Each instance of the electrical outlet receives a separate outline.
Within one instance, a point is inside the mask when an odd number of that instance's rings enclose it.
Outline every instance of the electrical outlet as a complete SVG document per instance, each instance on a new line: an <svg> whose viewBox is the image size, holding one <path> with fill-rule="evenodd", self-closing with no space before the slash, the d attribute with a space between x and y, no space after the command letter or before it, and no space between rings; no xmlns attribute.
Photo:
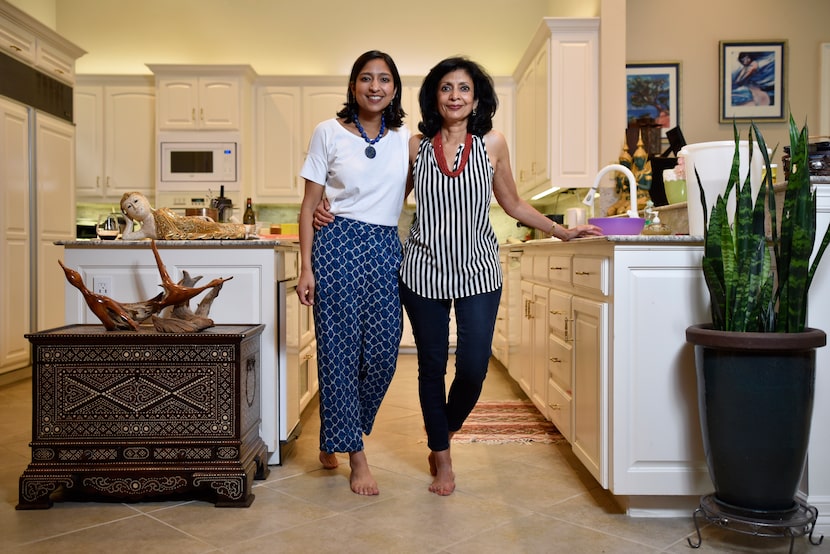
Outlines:
<svg viewBox="0 0 830 554"><path fill-rule="evenodd" d="M112 276L93 276L93 292L100 295L107 296L111 296L113 292L112 287Z"/></svg>

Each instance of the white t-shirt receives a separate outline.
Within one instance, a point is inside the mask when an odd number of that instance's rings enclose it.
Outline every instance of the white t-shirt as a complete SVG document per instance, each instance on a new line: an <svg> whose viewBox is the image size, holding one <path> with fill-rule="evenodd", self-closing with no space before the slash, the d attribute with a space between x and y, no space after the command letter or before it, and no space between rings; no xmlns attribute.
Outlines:
<svg viewBox="0 0 830 554"><path fill-rule="evenodd" d="M332 214L368 223L389 226L397 226L403 203L408 166L408 142L411 134L408 128L391 129L378 141L372 145L377 153L371 160L365 154L365 148L370 145L361 137L353 134L343 127L337 119L329 119L317 125L310 142L307 157L301 171L300 177L324 186Z"/></svg>

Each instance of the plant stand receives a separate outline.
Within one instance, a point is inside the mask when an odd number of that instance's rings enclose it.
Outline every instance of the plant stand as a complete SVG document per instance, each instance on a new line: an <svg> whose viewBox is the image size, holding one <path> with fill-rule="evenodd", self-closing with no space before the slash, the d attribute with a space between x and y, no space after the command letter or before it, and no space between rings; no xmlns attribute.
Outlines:
<svg viewBox="0 0 830 554"><path fill-rule="evenodd" d="M702 497L699 507L692 513L698 542L694 543L691 537L687 539L689 545L693 548L699 548L702 543L699 521L699 516L709 522L736 532L754 536L772 538L790 538L790 544L789 553L792 554L795 538L809 534L809 540L812 545L817 546L823 542L823 535L819 536L817 540L813 540L813 531L818 515L818 510L814 507L796 500L796 507L792 510L782 514L764 516L763 512L754 513L750 511L730 508L723 504L716 501L714 493Z"/></svg>

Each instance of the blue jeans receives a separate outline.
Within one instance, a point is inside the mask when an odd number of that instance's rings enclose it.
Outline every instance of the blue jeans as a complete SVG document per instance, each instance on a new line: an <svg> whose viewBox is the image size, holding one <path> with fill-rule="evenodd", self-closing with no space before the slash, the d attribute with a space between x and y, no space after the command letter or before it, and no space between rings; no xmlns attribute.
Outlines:
<svg viewBox="0 0 830 554"><path fill-rule="evenodd" d="M452 300L439 300L426 298L416 294L401 281L400 288L401 299L410 320L417 349L419 389L420 402L428 439L428 446L433 452L449 449L449 433L458 431L478 400L487 372L501 288L495 291ZM457 329L456 371L447 396L445 378L449 353L449 332L450 310L454 303Z"/></svg>

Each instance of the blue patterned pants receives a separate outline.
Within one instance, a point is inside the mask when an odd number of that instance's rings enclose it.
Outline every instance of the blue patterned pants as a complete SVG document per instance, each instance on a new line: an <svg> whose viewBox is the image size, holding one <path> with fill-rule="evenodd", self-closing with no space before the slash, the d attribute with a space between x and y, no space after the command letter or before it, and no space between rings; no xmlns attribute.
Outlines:
<svg viewBox="0 0 830 554"><path fill-rule="evenodd" d="M339 217L315 234L312 247L312 262L316 282L314 309L314 319L317 342L321 424L319 449L328 453L359 451L363 449L363 435L371 432L376 415L394 374L402 331L402 314L398 286L398 272L401 262L401 246L396 227L374 225Z"/></svg>

